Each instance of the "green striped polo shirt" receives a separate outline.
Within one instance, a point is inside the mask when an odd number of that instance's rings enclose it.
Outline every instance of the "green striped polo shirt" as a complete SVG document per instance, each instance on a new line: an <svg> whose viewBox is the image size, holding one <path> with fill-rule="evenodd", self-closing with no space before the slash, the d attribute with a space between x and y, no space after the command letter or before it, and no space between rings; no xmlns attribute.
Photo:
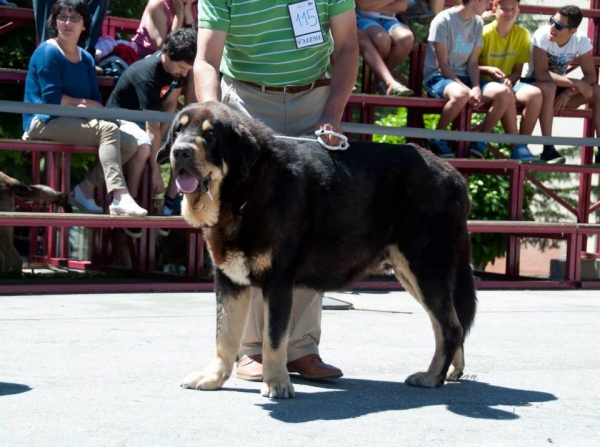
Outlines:
<svg viewBox="0 0 600 447"><path fill-rule="evenodd" d="M220 68L222 73L234 79L251 82L267 86L283 86L306 85L317 79L329 66L329 57L333 50L333 43L329 32L330 26L329 17L343 13L354 8L354 0L309 0L315 1L323 35L323 44L297 49L288 6L299 1L271 0L206 0L198 2L198 27L226 32L227 36Z"/></svg>

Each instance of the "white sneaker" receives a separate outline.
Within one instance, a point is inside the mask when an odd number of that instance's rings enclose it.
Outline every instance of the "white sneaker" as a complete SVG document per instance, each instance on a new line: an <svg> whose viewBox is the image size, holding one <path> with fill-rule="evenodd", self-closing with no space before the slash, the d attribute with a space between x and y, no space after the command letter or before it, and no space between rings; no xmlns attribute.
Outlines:
<svg viewBox="0 0 600 447"><path fill-rule="evenodd" d="M112 204L108 207L111 215L122 215L127 216L142 217L147 215L147 210L144 209L137 205L136 201L128 201L126 202L113 200Z"/></svg>
<svg viewBox="0 0 600 447"><path fill-rule="evenodd" d="M79 185L76 185L73 190L74 195L69 197L69 202L81 210L85 211L92 214L103 214L103 208L97 205L94 199L86 198L81 189Z"/></svg>

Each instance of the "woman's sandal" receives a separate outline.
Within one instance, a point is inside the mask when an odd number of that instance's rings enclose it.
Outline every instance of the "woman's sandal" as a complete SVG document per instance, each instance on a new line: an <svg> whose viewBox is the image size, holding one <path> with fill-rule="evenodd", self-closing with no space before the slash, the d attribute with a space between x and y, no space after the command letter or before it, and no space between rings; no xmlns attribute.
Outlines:
<svg viewBox="0 0 600 447"><path fill-rule="evenodd" d="M377 85L377 91L381 94L392 96L396 96L403 97L410 96L414 95L414 91L411 89L399 83L398 83L390 89L386 86L384 82L378 82Z"/></svg>
<svg viewBox="0 0 600 447"><path fill-rule="evenodd" d="M414 91L411 89L401 84L399 84L399 85L392 88L392 90L387 92L386 94L392 96L390 95L402 97L410 96L414 95Z"/></svg>

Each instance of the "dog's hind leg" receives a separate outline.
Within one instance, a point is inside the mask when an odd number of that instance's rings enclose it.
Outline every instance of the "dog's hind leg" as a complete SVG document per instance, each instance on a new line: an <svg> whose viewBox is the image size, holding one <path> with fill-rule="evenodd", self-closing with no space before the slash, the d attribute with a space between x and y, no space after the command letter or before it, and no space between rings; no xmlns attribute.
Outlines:
<svg viewBox="0 0 600 447"><path fill-rule="evenodd" d="M456 284L454 292L454 305L460 323L463 330L463 334L460 345L457 349L452 362L452 370L447 375L446 380L451 381L458 381L463 374L465 366L464 351L464 341L474 320L477 306L477 301L473 278L472 270L470 264L470 242L465 228L465 241L459 245L463 248L459 254L459 262L456 277Z"/></svg>
<svg viewBox="0 0 600 447"><path fill-rule="evenodd" d="M291 318L293 284L278 284L280 281L271 281L263 290L264 319L265 323L263 345L263 382L261 393L264 397L277 398L294 398L295 392L286 367L289 323Z"/></svg>
<svg viewBox="0 0 600 447"><path fill-rule="evenodd" d="M461 345L463 332L462 328L453 305L452 286L449 280L450 275L444 274L437 276L430 276L425 280L420 281L412 270L406 257L398 249L390 249L390 257L398 279L406 290L423 305L429 316L433 327L435 342L435 353L427 371L414 373L407 378L405 382L410 385L431 388L443 385L449 367Z"/></svg>
<svg viewBox="0 0 600 447"><path fill-rule="evenodd" d="M463 331L456 314L449 291L439 289L435 291L423 292L422 297L422 303L430 318L434 332L435 344L435 350L433 358L427 371L415 373L409 376L405 381L409 385L425 387L435 387L443 385L450 364L455 361L459 371L463 371L464 363L462 344L462 337ZM432 303L432 294L435 294L433 299L436 303ZM439 304L440 299L445 301Z"/></svg>
<svg viewBox="0 0 600 447"><path fill-rule="evenodd" d="M221 388L225 381L230 377L233 366L237 356L249 308L251 296L251 286L239 286L233 283L217 269L215 276L215 287L217 298L217 324L215 357L203 371L190 373L183 381L181 387L186 388L208 390L213 390Z"/></svg>

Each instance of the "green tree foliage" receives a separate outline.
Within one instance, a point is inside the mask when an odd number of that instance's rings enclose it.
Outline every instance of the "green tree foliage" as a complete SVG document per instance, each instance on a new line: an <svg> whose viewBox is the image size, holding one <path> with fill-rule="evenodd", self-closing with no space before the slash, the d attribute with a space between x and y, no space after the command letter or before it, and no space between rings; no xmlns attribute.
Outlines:
<svg viewBox="0 0 600 447"><path fill-rule="evenodd" d="M147 0L111 0L109 7L110 15L116 17L132 18L141 19L144 10L148 2Z"/></svg>

